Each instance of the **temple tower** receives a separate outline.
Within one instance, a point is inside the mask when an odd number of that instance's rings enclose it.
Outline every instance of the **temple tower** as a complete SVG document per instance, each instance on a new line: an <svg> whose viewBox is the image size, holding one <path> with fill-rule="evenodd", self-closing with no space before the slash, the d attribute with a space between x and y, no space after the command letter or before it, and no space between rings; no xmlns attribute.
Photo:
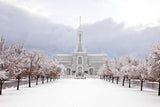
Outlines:
<svg viewBox="0 0 160 107"><path fill-rule="evenodd" d="M75 51L76 52L85 52L82 41L83 37L83 33L81 27L81 15L79 18L79 22L78 35L78 40L77 45Z"/></svg>

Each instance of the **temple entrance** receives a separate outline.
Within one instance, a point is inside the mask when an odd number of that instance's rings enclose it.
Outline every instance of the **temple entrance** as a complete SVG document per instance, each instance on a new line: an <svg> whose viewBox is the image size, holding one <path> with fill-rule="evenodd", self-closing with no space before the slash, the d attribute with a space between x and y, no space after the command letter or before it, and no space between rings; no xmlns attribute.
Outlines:
<svg viewBox="0 0 160 107"><path fill-rule="evenodd" d="M86 78L84 74L83 67L84 66L78 66L76 72L76 78L79 79L85 79Z"/></svg>
<svg viewBox="0 0 160 107"><path fill-rule="evenodd" d="M78 71L77 75L80 76L82 76L82 67L78 67Z"/></svg>
<svg viewBox="0 0 160 107"><path fill-rule="evenodd" d="M94 72L93 68L90 68L89 70L89 74L92 75L94 74Z"/></svg>
<svg viewBox="0 0 160 107"><path fill-rule="evenodd" d="M69 68L67 68L67 75L71 75L71 69Z"/></svg>

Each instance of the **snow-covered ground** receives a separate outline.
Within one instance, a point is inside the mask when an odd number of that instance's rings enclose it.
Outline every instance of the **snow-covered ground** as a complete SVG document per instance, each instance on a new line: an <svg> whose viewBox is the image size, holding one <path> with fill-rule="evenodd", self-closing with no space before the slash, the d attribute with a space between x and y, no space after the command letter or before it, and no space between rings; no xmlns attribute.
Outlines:
<svg viewBox="0 0 160 107"><path fill-rule="evenodd" d="M160 107L160 97L158 96L157 95L157 91L150 90L144 88L144 91L139 91L139 88L131 88L123 87L120 85L110 83L102 80L96 79L61 79L54 82L47 83L42 85L34 86L30 88L26 86L21 87L19 91L16 91L16 88L12 88L3 90L3 94L0 98L0 107Z"/></svg>

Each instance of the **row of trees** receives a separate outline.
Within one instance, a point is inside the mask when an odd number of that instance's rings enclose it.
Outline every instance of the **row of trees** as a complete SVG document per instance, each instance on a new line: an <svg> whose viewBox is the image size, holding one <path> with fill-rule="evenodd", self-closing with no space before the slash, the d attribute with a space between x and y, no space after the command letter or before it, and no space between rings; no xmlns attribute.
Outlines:
<svg viewBox="0 0 160 107"><path fill-rule="evenodd" d="M0 94L2 94L2 87L3 85L6 80L16 79L17 81L17 90L19 90L19 86L20 80L24 78L28 78L29 87L31 87L31 80L32 78L36 78L36 85L38 85L38 80L41 76L42 80L42 83L44 83L44 78L47 78L47 83L49 78L52 79L56 76L61 74L62 68L58 63L51 60L48 60L41 52L36 50L32 50L26 51L24 48L24 44L22 43L14 43L10 45L8 45L5 41L3 37L1 37L0 44Z"/></svg>
<svg viewBox="0 0 160 107"><path fill-rule="evenodd" d="M158 95L160 95L160 43L154 43L152 46L152 48L148 55L145 59L145 60L140 59L129 56L116 57L112 59L106 59L105 64L101 67L99 71L99 75L103 78L109 79L109 82L111 79L113 83L115 77L117 80L117 85L118 83L119 78L122 78L122 83L123 87L126 79L129 81L129 89L131 86L131 79L139 79L141 82L141 92L142 90L144 80L146 80L154 82L159 82L159 90Z"/></svg>

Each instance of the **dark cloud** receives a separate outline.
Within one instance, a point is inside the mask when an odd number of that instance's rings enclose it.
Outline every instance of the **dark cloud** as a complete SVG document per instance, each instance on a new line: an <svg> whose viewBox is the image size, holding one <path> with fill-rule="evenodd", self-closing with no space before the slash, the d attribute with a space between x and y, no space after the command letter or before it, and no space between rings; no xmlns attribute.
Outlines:
<svg viewBox="0 0 160 107"><path fill-rule="evenodd" d="M21 41L25 41L26 43L26 48L34 48L38 49L43 50L50 56L51 56L56 53L61 53L65 52L67 53L72 51L75 47L76 41L73 39L76 39L76 34L75 29L61 25L51 23L50 21L44 18L40 17L30 14L27 12L15 7L5 4L0 2L0 34L3 34L6 38L8 42Z"/></svg>
<svg viewBox="0 0 160 107"><path fill-rule="evenodd" d="M77 30L67 26L55 24L48 20L47 19L30 14L27 12L15 7L0 2L0 34L3 34L6 38L8 42L21 41L25 41L26 43L25 47L28 48L35 48L41 50L42 50L50 57L54 54L60 53L64 54L65 53L72 53L75 47L76 47L77 37ZM107 19L93 24L85 25L82 26L84 37L84 43L85 47L89 53L106 53L110 56L117 56L129 54L138 57L144 57L147 53L151 47L151 44L156 41L160 39L160 27L156 27L148 28L138 31L137 31L133 28L124 28L124 24L122 23L118 24L116 23L111 19Z"/></svg>
<svg viewBox="0 0 160 107"><path fill-rule="evenodd" d="M147 54L151 47L151 44L156 41L160 40L160 28L159 26L157 27L148 28L141 30L138 31L133 28L124 28L124 24L122 23L119 24L115 23L114 22L112 19L106 19L106 20L90 25L85 25L84 28L84 35L87 35L86 40L88 44L86 46L88 50L88 51L97 53L99 52L103 52L108 53L109 56L117 56L129 54L134 56L137 57L145 57L146 53Z"/></svg>

